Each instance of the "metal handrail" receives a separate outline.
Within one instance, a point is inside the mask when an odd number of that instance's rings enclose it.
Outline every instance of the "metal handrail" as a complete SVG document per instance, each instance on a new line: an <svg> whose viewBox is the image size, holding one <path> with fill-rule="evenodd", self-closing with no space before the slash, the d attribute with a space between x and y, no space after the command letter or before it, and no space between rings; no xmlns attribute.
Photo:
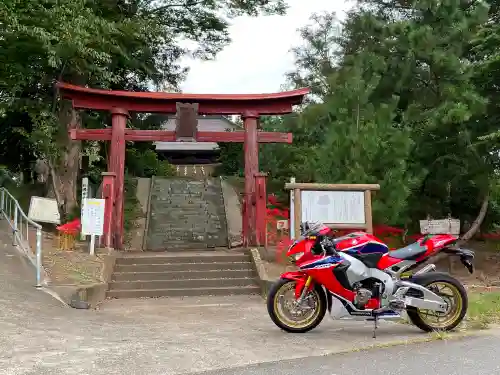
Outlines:
<svg viewBox="0 0 500 375"><path fill-rule="evenodd" d="M30 219L28 217L21 208L18 202L7 189L2 187L0 190L0 207L2 216L6 219L12 229L13 237L13 246L18 246L33 264L36 269L36 287L42 287L42 226ZM36 229L36 240L35 259L33 259L33 253L30 246L29 239L29 229L30 225Z"/></svg>

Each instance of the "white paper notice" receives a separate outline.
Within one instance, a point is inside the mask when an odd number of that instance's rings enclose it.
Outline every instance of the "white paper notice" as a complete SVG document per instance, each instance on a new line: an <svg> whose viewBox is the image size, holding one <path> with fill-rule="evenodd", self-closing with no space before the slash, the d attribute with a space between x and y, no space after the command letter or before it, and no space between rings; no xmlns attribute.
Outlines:
<svg viewBox="0 0 500 375"><path fill-rule="evenodd" d="M82 230L81 232L86 235L95 235L100 236L103 234L105 203L105 199L85 199L83 206L81 218Z"/></svg>
<svg viewBox="0 0 500 375"><path fill-rule="evenodd" d="M301 200L302 222L308 221L321 222L327 224L365 224L364 197L364 192L360 191L301 191Z"/></svg>

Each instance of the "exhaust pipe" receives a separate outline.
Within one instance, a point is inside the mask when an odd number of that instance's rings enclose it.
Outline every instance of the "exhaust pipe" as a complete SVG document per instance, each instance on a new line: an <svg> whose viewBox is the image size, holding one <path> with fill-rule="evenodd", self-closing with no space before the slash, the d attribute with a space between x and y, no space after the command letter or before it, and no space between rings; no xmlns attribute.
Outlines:
<svg viewBox="0 0 500 375"><path fill-rule="evenodd" d="M427 265L421 269L419 271L415 272L414 276L417 276L425 273L434 271L436 270L436 266L433 264L429 264Z"/></svg>

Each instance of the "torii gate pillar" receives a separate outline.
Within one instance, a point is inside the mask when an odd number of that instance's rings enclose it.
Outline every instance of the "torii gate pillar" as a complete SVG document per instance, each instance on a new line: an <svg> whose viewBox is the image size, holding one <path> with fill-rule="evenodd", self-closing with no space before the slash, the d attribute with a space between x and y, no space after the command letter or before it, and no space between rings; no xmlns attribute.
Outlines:
<svg viewBox="0 0 500 375"><path fill-rule="evenodd" d="M245 193L244 206L245 219L243 223L243 246L247 246L256 244L256 203L256 190L255 175L259 172L258 147L257 131L259 115L253 112L248 112L243 115L244 127L244 162L245 184Z"/></svg>
<svg viewBox="0 0 500 375"><path fill-rule="evenodd" d="M114 208L112 224L112 232L115 237L113 243L123 245L123 241L124 201L124 184L125 162L125 144L126 146L125 134L126 124L130 114L126 110L119 108L114 108L110 111L112 118L112 129L109 160L109 172L115 173L115 178L114 189L115 193L114 200L115 203Z"/></svg>

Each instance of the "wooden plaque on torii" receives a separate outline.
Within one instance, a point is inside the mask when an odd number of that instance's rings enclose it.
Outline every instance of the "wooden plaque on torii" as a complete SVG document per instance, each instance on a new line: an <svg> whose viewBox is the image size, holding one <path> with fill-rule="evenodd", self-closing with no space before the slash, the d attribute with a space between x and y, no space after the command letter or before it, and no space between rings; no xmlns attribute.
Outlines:
<svg viewBox="0 0 500 375"><path fill-rule="evenodd" d="M176 128L175 132L177 141L188 141L192 142L196 141L197 136L198 114L198 103L176 103Z"/></svg>

